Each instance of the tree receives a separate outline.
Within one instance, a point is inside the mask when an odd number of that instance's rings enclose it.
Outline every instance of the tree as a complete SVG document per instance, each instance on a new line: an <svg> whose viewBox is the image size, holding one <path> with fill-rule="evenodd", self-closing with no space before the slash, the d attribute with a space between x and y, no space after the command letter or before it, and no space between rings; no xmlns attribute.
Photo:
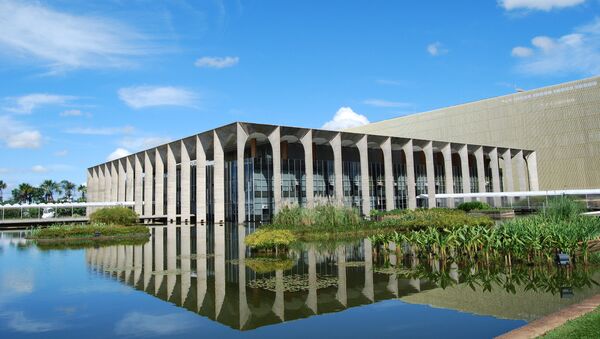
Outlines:
<svg viewBox="0 0 600 339"><path fill-rule="evenodd" d="M61 190L61 186L60 184L52 180L46 180L44 181L43 181L39 188L43 191L45 200L46 202L50 202L54 201L54 199L53 195L56 191L56 193L60 194Z"/></svg>
<svg viewBox="0 0 600 339"><path fill-rule="evenodd" d="M7 184L2 180L0 180L0 202L3 202L3 191L7 188Z"/></svg>
<svg viewBox="0 0 600 339"><path fill-rule="evenodd" d="M74 191L77 187L75 184L67 180L62 180L64 181L61 181L60 185L63 191L64 191L65 197L68 201L72 201L72 196Z"/></svg>
<svg viewBox="0 0 600 339"><path fill-rule="evenodd" d="M21 183L17 188L12 191L13 197L13 199L20 203L31 203L35 192L35 188L29 184L25 183Z"/></svg>
<svg viewBox="0 0 600 339"><path fill-rule="evenodd" d="M81 195L81 201L86 201L87 187L86 185L82 184L83 185L79 185L77 189L78 191Z"/></svg>

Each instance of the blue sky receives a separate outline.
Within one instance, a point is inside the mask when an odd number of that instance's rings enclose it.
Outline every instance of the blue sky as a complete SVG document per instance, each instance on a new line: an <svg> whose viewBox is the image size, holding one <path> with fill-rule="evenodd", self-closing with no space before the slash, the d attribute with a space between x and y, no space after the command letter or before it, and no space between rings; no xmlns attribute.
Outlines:
<svg viewBox="0 0 600 339"><path fill-rule="evenodd" d="M9 190L22 181L37 184L46 178L84 183L86 167L105 161L111 155L122 155L239 120L310 127L340 128L514 92L516 88L528 89L600 74L600 2L596 0L406 1L106 1L97 3L78 1L0 1L0 178L9 184Z"/></svg>

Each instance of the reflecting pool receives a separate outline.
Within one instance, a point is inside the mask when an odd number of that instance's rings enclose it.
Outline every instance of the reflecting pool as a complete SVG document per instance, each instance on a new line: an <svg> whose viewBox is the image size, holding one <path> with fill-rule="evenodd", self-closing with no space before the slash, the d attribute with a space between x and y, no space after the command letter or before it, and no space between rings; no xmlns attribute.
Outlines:
<svg viewBox="0 0 600 339"><path fill-rule="evenodd" d="M377 337L484 338L493 337L600 292L600 269L596 267L561 269L554 267L523 267L483 266L475 264L433 261L397 256L394 245L375 249L367 239L347 243L305 244L294 249L284 257L266 258L253 254L244 245L244 237L250 232L247 227L235 226L153 227L149 241L109 244L39 245L24 239L25 232L0 232L0 338L38 337L51 338L80 337L93 338L116 337L183 337L226 338L247 337L334 338Z"/></svg>

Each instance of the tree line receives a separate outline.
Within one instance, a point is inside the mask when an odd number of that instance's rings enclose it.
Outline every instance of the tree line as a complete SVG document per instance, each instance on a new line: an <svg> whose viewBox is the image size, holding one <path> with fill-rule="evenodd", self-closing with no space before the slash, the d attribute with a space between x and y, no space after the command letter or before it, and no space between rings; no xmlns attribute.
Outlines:
<svg viewBox="0 0 600 339"><path fill-rule="evenodd" d="M27 183L21 183L11 191L12 198L4 200L4 193L8 185L2 180L0 180L0 203L40 203L63 202L70 202L77 201L82 202L86 201L86 197L87 189L86 185L78 185L67 180L63 180L59 182L51 180L45 180L38 186L34 186ZM76 193L80 193L78 197L75 197Z"/></svg>

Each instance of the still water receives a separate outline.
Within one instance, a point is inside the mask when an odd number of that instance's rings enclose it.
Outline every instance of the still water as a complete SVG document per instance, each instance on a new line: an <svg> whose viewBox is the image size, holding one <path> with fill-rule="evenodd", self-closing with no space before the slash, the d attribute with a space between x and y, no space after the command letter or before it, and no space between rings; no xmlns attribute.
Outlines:
<svg viewBox="0 0 600 339"><path fill-rule="evenodd" d="M549 267L540 268L522 267L485 267L470 264L430 262L398 257L392 245L389 250L373 249L368 240L339 244L306 244L291 251L284 259L259 259L244 246L243 239L249 231L245 226L154 227L150 241L115 245L75 246L40 245L24 240L25 232L0 232L0 338L7 338L82 338L130 337L277 338L380 338L401 336L412 338L488 338L501 334L599 292L600 268L566 270Z"/></svg>

